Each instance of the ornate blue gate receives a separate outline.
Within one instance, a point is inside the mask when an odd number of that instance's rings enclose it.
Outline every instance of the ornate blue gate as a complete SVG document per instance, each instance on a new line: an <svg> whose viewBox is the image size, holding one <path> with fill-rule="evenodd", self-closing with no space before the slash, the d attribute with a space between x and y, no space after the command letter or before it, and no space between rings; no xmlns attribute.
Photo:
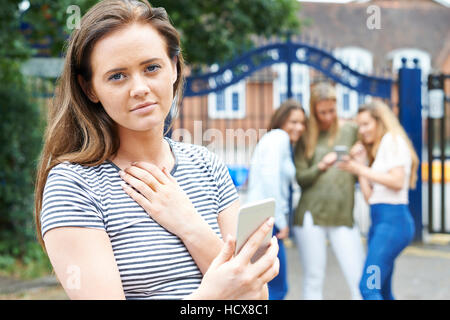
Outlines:
<svg viewBox="0 0 450 320"><path fill-rule="evenodd" d="M289 39L285 42L270 44L253 50L222 67L216 72L188 77L186 82L185 97L205 95L214 92L220 91L234 84L247 77L259 69L279 63L285 63L287 67L288 98L292 97L292 84L291 67L293 63L305 64L320 71L333 80L360 93L387 99L391 98L392 79L375 77L364 75L350 68L331 54L320 48L314 47L306 43L293 42Z"/></svg>

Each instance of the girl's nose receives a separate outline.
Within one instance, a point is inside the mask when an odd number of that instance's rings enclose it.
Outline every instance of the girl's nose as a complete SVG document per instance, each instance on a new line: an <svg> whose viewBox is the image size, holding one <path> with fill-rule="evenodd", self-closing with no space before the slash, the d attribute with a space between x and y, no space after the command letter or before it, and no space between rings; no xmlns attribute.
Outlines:
<svg viewBox="0 0 450 320"><path fill-rule="evenodd" d="M142 77L139 76L135 78L133 82L132 88L130 91L130 97L134 97L132 98L138 97L142 97L149 93L150 92L150 88L149 87Z"/></svg>

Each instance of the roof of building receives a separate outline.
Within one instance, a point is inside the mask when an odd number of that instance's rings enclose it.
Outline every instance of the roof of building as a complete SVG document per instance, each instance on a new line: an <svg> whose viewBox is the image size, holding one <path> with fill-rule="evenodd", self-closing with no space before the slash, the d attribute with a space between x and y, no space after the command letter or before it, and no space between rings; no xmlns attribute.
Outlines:
<svg viewBox="0 0 450 320"><path fill-rule="evenodd" d="M375 67L380 70L388 68L387 54L395 49L406 48L414 48L423 50L430 54L432 61L432 67L439 68L449 54L450 30L450 8L429 0L376 0L371 2L342 4L328 3L310 3L302 2L299 16L302 21L309 20L309 24L302 27L302 34L310 37L319 39L319 43L327 43L333 47L359 46L373 53ZM375 13L367 8L374 5L379 8L380 16L380 29L369 29L366 22Z"/></svg>

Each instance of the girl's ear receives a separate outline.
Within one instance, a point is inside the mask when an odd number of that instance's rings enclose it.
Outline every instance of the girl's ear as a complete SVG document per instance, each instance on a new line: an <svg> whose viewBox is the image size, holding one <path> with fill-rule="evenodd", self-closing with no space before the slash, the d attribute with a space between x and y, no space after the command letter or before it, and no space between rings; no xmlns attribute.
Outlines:
<svg viewBox="0 0 450 320"><path fill-rule="evenodd" d="M83 91L89 99L90 100L94 103L98 103L100 101L91 87L84 79L81 75L78 75L77 79Z"/></svg>

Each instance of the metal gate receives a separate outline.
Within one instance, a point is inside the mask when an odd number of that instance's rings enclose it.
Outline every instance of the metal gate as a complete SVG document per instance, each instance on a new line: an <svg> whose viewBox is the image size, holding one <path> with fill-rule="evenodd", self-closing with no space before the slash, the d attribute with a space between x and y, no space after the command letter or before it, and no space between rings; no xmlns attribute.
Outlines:
<svg viewBox="0 0 450 320"><path fill-rule="evenodd" d="M448 185L450 181L450 136L448 122L449 111L447 110L450 97L446 97L446 85L449 85L450 75L438 74L433 74L428 76L429 108L427 118L427 141L428 147L427 154L426 173L423 175L427 182L427 189L428 233L450 233L450 205L448 201L450 197Z"/></svg>

